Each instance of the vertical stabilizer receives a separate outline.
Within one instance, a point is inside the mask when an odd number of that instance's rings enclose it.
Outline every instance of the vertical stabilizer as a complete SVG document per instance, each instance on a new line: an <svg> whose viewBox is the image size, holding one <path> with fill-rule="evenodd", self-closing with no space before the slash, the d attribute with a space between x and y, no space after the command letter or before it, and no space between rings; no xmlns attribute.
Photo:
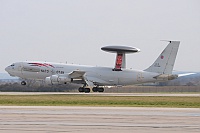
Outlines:
<svg viewBox="0 0 200 133"><path fill-rule="evenodd" d="M153 72L163 74L172 74L172 72L174 65L175 61L179 46L180 42L181 41L169 41L170 43L168 45L159 56L155 62L148 68L145 70L143 71Z"/></svg>

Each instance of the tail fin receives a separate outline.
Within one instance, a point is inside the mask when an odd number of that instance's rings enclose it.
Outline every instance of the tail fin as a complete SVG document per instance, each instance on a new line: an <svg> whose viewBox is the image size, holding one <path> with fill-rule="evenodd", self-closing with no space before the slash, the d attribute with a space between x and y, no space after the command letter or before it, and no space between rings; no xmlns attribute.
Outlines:
<svg viewBox="0 0 200 133"><path fill-rule="evenodd" d="M145 70L143 71L153 72L163 74L172 74L172 72L174 65L175 61L179 46L180 42L181 41L169 41L170 43L168 45L159 56L155 62L148 68Z"/></svg>

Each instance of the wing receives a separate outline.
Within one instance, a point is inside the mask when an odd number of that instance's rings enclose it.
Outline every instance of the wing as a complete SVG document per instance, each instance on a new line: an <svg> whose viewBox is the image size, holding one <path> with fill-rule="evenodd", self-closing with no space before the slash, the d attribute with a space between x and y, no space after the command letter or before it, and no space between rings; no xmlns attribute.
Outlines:
<svg viewBox="0 0 200 133"><path fill-rule="evenodd" d="M73 79L83 79L83 77L86 72L84 71L74 70L76 71L71 71L73 72L69 73L69 77Z"/></svg>
<svg viewBox="0 0 200 133"><path fill-rule="evenodd" d="M101 79L93 77L87 76L85 71L75 70L70 73L69 74L69 78L76 79L80 79L84 81L87 85L87 86L94 87L96 85L100 85L109 84L107 82Z"/></svg>
<svg viewBox="0 0 200 133"><path fill-rule="evenodd" d="M88 86L93 86L98 85L102 86L100 85L105 85L109 84L109 83L101 79L94 77L90 77L86 75L85 74L84 79Z"/></svg>
<svg viewBox="0 0 200 133"><path fill-rule="evenodd" d="M69 72L69 77L72 79L80 79L84 81L85 84L86 82L87 86L94 86L94 83L86 78L85 74L86 72L85 71L75 70L76 71L72 71L70 74ZM76 80L76 82L77 82L77 81Z"/></svg>

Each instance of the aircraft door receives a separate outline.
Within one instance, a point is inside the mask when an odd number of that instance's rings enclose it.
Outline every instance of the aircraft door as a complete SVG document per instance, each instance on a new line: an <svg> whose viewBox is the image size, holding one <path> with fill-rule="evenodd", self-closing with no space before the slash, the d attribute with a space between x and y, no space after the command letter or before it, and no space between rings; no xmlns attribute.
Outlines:
<svg viewBox="0 0 200 133"><path fill-rule="evenodd" d="M18 71L20 71L23 75L22 71L23 67L23 63L19 63L18 68L17 67Z"/></svg>

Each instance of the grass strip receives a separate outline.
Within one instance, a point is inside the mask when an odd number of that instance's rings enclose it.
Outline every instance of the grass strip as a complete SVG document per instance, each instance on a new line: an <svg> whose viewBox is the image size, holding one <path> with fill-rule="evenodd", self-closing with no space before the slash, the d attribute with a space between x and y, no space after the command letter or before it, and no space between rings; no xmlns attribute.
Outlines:
<svg viewBox="0 0 200 133"><path fill-rule="evenodd" d="M116 96L118 97L112 96L103 96L83 95L69 95L65 94L63 95L0 95L0 106L110 106L115 107L119 106L130 107L163 107L190 108L200 108L200 97L173 97L166 97L160 97L154 96L156 97L148 96Z"/></svg>

